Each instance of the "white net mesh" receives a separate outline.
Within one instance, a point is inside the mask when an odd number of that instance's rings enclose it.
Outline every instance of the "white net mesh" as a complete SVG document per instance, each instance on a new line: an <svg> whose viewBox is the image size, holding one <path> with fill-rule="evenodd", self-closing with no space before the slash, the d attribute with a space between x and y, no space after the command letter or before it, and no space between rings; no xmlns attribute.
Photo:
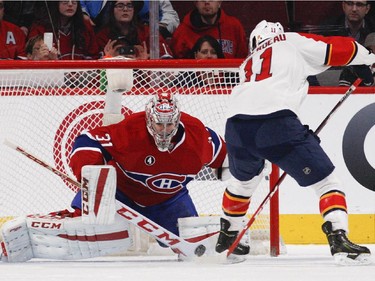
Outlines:
<svg viewBox="0 0 375 281"><path fill-rule="evenodd" d="M75 137L84 130L101 125L104 107L107 81L105 70L99 69L84 70L80 69L36 69L18 70L0 69L0 88L1 92L0 117L0 224L8 217L34 213L46 213L68 208L77 189L44 168L17 152L5 146L3 142L6 138L65 174L73 176L68 165L68 158ZM224 115L231 88L238 82L238 74L236 69L225 68L205 69L184 68L168 70L161 63L156 70L140 65L133 72L133 89L122 94L122 112L125 116L143 109L152 94L161 91L172 91L177 94L182 110L202 120L203 123L223 136L225 121ZM196 180L189 184L189 189L200 215L220 215L222 195L225 185L216 179L210 169L203 168ZM265 209L252 228L267 241L269 236L269 223L268 208ZM256 208L268 192L268 185L266 181L253 197L250 213Z"/></svg>

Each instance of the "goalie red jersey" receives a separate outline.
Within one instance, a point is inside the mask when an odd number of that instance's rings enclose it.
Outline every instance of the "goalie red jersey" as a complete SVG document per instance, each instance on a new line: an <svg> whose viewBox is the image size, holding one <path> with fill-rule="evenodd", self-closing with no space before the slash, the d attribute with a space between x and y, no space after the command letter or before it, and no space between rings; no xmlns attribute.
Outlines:
<svg viewBox="0 0 375 281"><path fill-rule="evenodd" d="M70 160L70 165L77 179L81 180L81 168L85 165L109 164L115 166L117 173L117 190L138 204L144 206L150 206L164 202L182 191L186 191L186 186L205 165L215 168L220 168L226 155L226 147L221 137L212 130L207 128L197 119L185 113L181 113L180 121L177 126L177 130L171 141L167 151L160 151L156 145L153 137L146 128L146 112L139 112L128 117L120 123L104 127L100 127L87 132L77 138Z"/></svg>

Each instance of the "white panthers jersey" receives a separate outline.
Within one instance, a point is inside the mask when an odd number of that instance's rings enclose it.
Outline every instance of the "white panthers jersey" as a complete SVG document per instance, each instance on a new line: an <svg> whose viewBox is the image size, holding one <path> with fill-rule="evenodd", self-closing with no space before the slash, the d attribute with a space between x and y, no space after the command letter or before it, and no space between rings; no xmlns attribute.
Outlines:
<svg viewBox="0 0 375 281"><path fill-rule="evenodd" d="M240 66L240 84L233 89L227 114L228 118L238 114L253 115L264 115L283 110L290 110L297 114L300 106L307 94L309 85L307 80L307 76L319 74L332 66L340 66L356 64L372 65L375 61L375 55L357 43L351 37L324 37L319 35L294 33L290 32L280 34L261 43Z"/></svg>

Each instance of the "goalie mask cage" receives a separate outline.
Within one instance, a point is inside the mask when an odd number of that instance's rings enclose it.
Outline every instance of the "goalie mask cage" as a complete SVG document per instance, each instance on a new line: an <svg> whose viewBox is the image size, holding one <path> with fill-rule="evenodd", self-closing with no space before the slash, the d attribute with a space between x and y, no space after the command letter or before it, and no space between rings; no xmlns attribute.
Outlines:
<svg viewBox="0 0 375 281"><path fill-rule="evenodd" d="M225 118L226 107L231 90L239 81L238 67L242 61L236 60L149 60L141 61L125 60L97 61L0 61L0 89L1 93L0 114L0 225L10 218L21 215L36 213L42 214L68 208L76 191L75 187L29 159L4 145L5 140L11 141L60 171L74 177L68 165L69 155L74 140L83 130L102 125L103 114L107 93L114 81L132 81L131 89L122 91L122 114L126 116L135 112L144 110L145 105L152 95L158 92L172 92L176 94L182 110L198 118L207 126L224 136ZM187 186L200 215L221 215L221 200L226 184L216 179L210 168L203 168L196 178ZM259 240L272 256L279 255L278 205L277 194L264 209L251 228L251 241ZM274 171L271 175L271 183L265 179L252 198L249 216L256 210L269 191L269 187L277 180L278 173ZM253 246L251 252L259 253Z"/></svg>

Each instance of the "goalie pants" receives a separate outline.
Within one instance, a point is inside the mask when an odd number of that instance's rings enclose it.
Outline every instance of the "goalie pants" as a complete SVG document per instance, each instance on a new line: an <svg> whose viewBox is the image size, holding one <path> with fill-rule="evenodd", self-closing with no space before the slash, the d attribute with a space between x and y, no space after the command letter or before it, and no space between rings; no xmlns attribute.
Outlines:
<svg viewBox="0 0 375 281"><path fill-rule="evenodd" d="M178 226L178 218L190 217L194 217L198 216L195 206L186 188L184 188L172 198L162 203L152 206L143 207L135 203L122 193L118 190L116 194L116 199L121 202L145 216L154 222L168 230L174 234L179 235ZM81 209L81 192L79 191L76 195L72 202L71 207L77 209Z"/></svg>
<svg viewBox="0 0 375 281"><path fill-rule="evenodd" d="M306 126L302 125L297 116L292 112L288 110L284 110L267 116L259 116L237 115L228 119L226 125L225 140L226 138L230 170L232 175L240 181L248 181L260 173L263 167L264 159L266 159L278 166L297 181L300 186L308 186L316 183L322 180L332 173L334 166L320 145L318 137Z"/></svg>

